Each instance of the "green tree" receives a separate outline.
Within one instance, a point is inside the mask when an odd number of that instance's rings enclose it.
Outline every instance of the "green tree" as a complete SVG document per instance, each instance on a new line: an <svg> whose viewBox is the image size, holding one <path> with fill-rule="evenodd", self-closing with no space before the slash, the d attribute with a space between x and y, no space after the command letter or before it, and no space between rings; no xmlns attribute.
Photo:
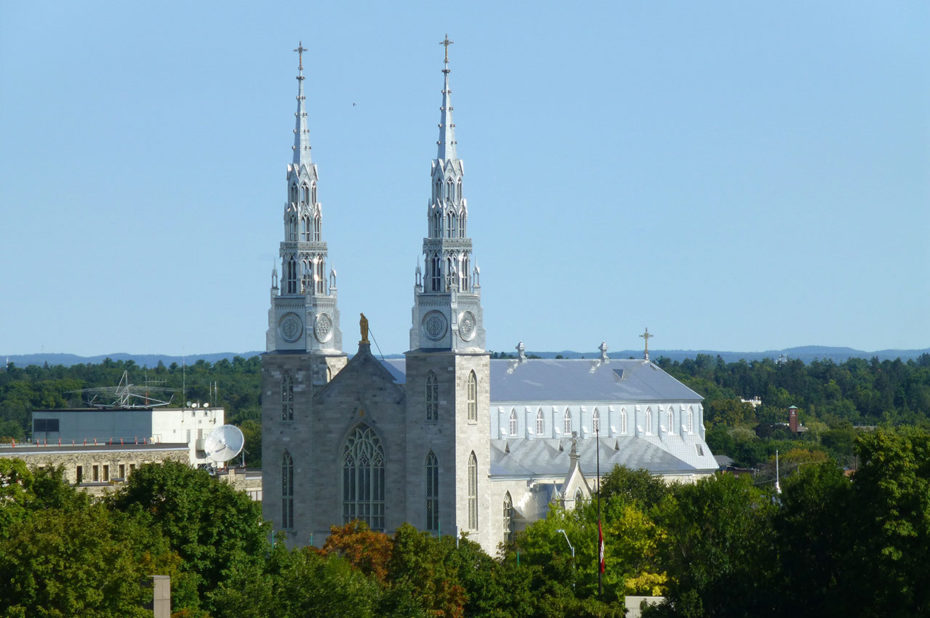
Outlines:
<svg viewBox="0 0 930 618"><path fill-rule="evenodd" d="M134 472L126 486L110 498L109 504L115 509L127 512L160 531L183 560L183 570L191 574L196 585L193 597L184 597L185 591L177 590L180 605L195 608L200 606L200 599L208 598L208 592L216 589L234 568L242 568L240 564L263 560L268 550L269 525L261 519L261 506L227 484L212 477L204 470L193 469L181 462L143 465ZM208 604L205 609L214 610Z"/></svg>

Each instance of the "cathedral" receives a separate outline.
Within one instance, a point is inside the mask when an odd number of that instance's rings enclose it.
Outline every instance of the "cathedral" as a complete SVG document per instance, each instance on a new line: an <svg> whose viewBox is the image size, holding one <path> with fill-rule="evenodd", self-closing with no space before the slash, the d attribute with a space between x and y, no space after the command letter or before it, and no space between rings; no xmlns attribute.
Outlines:
<svg viewBox="0 0 930 618"><path fill-rule="evenodd" d="M491 359L486 347L479 271L474 264L463 185L464 163L457 156L446 37L438 149L431 164L422 269L416 269L409 349L402 359L377 359L371 352L365 316L361 316L358 348L350 359L343 349L335 273L327 272L317 167L311 159L302 62L303 46L299 46L297 110L292 162L288 166L280 276L274 271L262 374L263 514L294 545L322 545L331 528L359 518L375 530L391 533L405 522L435 534L466 534L493 555L499 544L545 513L553 502L570 508L595 490L597 465L605 474L616 465L646 469L669 480L688 482L712 473L718 467L704 439L702 398L647 359L611 359L603 342L595 359L527 359L521 342L515 359Z"/></svg>

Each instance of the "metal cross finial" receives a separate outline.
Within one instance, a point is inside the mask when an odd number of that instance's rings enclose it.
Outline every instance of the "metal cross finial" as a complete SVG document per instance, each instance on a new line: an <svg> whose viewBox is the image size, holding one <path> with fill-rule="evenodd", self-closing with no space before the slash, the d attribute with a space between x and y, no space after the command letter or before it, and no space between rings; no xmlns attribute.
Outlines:
<svg viewBox="0 0 930 618"><path fill-rule="evenodd" d="M444 62L447 66L449 61L448 58L448 49L449 45L455 43L449 39L446 33L444 40L439 43L445 47L444 53Z"/></svg>
<svg viewBox="0 0 930 618"><path fill-rule="evenodd" d="M645 343L644 359L648 361L649 360L648 345L648 340L654 336L648 332L648 328L645 328L645 332L639 336L644 339Z"/></svg>
<svg viewBox="0 0 930 618"><path fill-rule="evenodd" d="M309 50L307 48L303 48L301 40L297 49L296 47L293 51L299 53L299 70L301 71L303 70L302 59L302 53Z"/></svg>

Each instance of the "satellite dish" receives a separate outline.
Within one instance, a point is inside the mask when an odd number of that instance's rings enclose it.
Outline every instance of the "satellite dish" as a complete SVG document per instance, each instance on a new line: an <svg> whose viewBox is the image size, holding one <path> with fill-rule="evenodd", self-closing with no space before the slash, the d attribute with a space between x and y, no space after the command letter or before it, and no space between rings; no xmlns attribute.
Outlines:
<svg viewBox="0 0 930 618"><path fill-rule="evenodd" d="M206 438L204 442L204 450L206 458L214 462L219 463L225 462L237 456L241 451L244 445L244 437L240 429L232 425L222 425L211 432Z"/></svg>

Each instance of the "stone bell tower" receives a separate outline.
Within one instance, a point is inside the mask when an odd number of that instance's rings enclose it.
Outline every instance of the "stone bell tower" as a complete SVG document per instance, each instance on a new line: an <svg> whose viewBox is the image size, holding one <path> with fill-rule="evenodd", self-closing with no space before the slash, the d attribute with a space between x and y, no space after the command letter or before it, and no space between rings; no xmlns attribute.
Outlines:
<svg viewBox="0 0 930 618"><path fill-rule="evenodd" d="M318 168L312 161L304 89L302 55L306 50L301 44L294 51L299 53L297 107L292 161L287 167L287 197L283 210L284 236L280 243L281 275L279 282L277 269L273 270L265 354L262 358L262 434L264 491L263 504L264 516L272 522L276 530L292 531L302 529L301 519L307 516L306 494L297 479L306 479L311 472L307 450L311 448L315 422L312 400L315 391L327 383L346 364L339 321L335 270L326 271L327 246L322 237L322 206L318 199ZM307 539L291 539L304 544Z"/></svg>
<svg viewBox="0 0 930 618"><path fill-rule="evenodd" d="M452 113L448 48L452 41L444 39L443 86L437 157L431 162L430 181L431 194L427 209L427 234L423 241L424 269L417 268L410 335L410 349L406 354L407 421L407 468L410 479L421 476L423 483L408 483L407 518L419 528L444 535L465 532L486 547L490 538L489 501L490 438L489 433L489 356L486 352L478 270L473 261L472 242L468 235L468 206L463 194L464 164L458 157Z"/></svg>

